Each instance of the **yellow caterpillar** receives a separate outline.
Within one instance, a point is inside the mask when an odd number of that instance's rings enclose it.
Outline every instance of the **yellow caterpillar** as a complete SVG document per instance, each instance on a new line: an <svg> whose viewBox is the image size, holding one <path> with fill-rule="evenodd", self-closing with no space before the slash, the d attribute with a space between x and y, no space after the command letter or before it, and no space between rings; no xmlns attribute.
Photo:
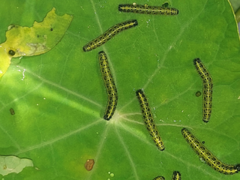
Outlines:
<svg viewBox="0 0 240 180"><path fill-rule="evenodd" d="M126 12L138 13L143 14L149 14L172 15L177 15L179 12L180 11L175 8L171 8L158 6L148 6L147 4L143 5L138 5L134 3L132 4L120 4L118 7L119 11Z"/></svg>
<svg viewBox="0 0 240 180"><path fill-rule="evenodd" d="M181 180L181 175L179 171L174 171L173 174L172 180Z"/></svg>
<svg viewBox="0 0 240 180"><path fill-rule="evenodd" d="M199 140L197 140L193 134L185 128L182 129L182 134L186 140L191 146L194 150L199 156L201 158L210 166L217 171L224 174L233 174L238 173L238 172L240 169L240 164L234 165L228 165L223 163L212 154Z"/></svg>
<svg viewBox="0 0 240 180"><path fill-rule="evenodd" d="M150 110L149 105L147 99L145 95L141 89L140 89L136 91L136 94L139 100L142 111L142 112L147 129L152 137L154 141L158 148L162 151L165 149L164 144L161 138L154 122L153 116Z"/></svg>
<svg viewBox="0 0 240 180"><path fill-rule="evenodd" d="M137 20L128 20L130 21L123 22L115 25L109 29L103 34L98 37L87 44L83 47L83 51L88 52L86 51L90 51L104 44L105 43L120 32L127 29L131 28L138 25L138 24Z"/></svg>
<svg viewBox="0 0 240 180"><path fill-rule="evenodd" d="M111 72L108 63L107 57L104 51L100 51L99 54L99 59L100 67L102 74L103 79L107 90L108 97L108 101L106 109L104 116L105 121L106 120L110 120L114 113L117 105L118 97L117 91Z"/></svg>
<svg viewBox="0 0 240 180"><path fill-rule="evenodd" d="M211 114L212 108L212 90L213 86L212 79L209 73L202 63L199 58L198 58L194 60L194 64L198 72L203 80L203 121L205 122L209 122Z"/></svg>

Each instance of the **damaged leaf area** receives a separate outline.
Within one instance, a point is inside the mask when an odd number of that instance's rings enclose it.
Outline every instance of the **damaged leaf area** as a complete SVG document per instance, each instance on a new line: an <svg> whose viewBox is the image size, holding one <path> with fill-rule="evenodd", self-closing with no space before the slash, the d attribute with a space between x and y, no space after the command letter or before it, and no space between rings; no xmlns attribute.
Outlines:
<svg viewBox="0 0 240 180"><path fill-rule="evenodd" d="M55 12L55 8L53 8L47 15L42 22L39 23L35 21L32 27L24 27L17 25L10 25L6 34L7 39L4 43L0 44L0 78L6 72L10 64L12 56L13 57L30 56L39 55L47 52L53 48L61 39L65 33L69 26L72 20L73 16L66 14L62 16L58 16Z"/></svg>
<svg viewBox="0 0 240 180"><path fill-rule="evenodd" d="M27 159L21 159L15 156L0 156L0 174L4 176L5 176L11 173L19 173L26 167L33 167L33 164L31 160Z"/></svg>

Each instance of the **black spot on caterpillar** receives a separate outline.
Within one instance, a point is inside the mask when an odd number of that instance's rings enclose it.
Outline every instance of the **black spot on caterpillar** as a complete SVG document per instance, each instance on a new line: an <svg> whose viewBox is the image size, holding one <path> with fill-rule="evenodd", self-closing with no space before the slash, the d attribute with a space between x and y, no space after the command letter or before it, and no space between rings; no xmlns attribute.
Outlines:
<svg viewBox="0 0 240 180"><path fill-rule="evenodd" d="M14 109L12 108L10 108L10 111L11 115L14 115L15 113Z"/></svg>
<svg viewBox="0 0 240 180"><path fill-rule="evenodd" d="M194 60L194 64L198 72L203 80L203 121L205 122L209 122L211 114L212 108L212 90L213 86L212 79L209 73L202 63L199 58L195 59Z"/></svg>
<svg viewBox="0 0 240 180"><path fill-rule="evenodd" d="M108 62L107 57L104 51L100 51L99 54L99 59L100 67L102 74L103 79L105 84L105 86L107 90L108 97L108 101L106 109L104 116L105 121L106 120L110 120L114 113L117 105L118 97L117 90L111 73Z"/></svg>
<svg viewBox="0 0 240 180"><path fill-rule="evenodd" d="M8 54L12 56L16 55L15 54L15 51L11 50L9 50Z"/></svg>
<svg viewBox="0 0 240 180"><path fill-rule="evenodd" d="M181 180L181 175L179 171L174 171L173 174L172 180Z"/></svg>
<svg viewBox="0 0 240 180"><path fill-rule="evenodd" d="M199 91L197 91L195 95L197 96L195 97L197 97L201 96L201 92Z"/></svg>
<svg viewBox="0 0 240 180"><path fill-rule="evenodd" d="M136 94L140 103L144 120L145 123L149 132L158 148L162 151L165 149L164 144L161 138L154 122L153 116L149 107L149 105L147 99L145 95L141 89L140 89L136 91Z"/></svg>
<svg viewBox="0 0 240 180"><path fill-rule="evenodd" d="M210 166L217 171L221 173L230 175L231 174L238 173L239 170L240 172L240 164L235 165L228 165L223 163L212 154L198 139L196 139L194 135L189 131L185 128L182 129L182 134L186 140L194 150L199 156L202 159Z"/></svg>
<svg viewBox="0 0 240 180"><path fill-rule="evenodd" d="M162 176L158 176L153 179L154 180L164 180L166 179Z"/></svg>
<svg viewBox="0 0 240 180"><path fill-rule="evenodd" d="M120 32L127 29L131 28L138 25L138 24L137 20L128 20L130 21L123 22L115 25L109 29L101 35L84 46L83 49L86 53L86 51L90 51L104 44L105 43Z"/></svg>
<svg viewBox="0 0 240 180"><path fill-rule="evenodd" d="M164 7L158 6L148 6L147 4L143 5L138 5L134 3L135 4L121 4L118 6L118 10L124 12L128 12L144 14L152 14L169 15L176 15L180 12L177 9L173 8Z"/></svg>

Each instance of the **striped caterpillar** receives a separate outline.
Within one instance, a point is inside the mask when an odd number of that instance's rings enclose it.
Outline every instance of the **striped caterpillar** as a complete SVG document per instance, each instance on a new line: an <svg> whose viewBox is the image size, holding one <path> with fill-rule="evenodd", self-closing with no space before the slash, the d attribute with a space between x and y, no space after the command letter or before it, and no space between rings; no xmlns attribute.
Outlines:
<svg viewBox="0 0 240 180"><path fill-rule="evenodd" d="M109 29L101 35L84 46L83 49L84 52L90 51L104 44L105 43L120 32L127 29L131 28L138 25L138 24L137 20L128 20L130 21L123 22L115 25Z"/></svg>
<svg viewBox="0 0 240 180"><path fill-rule="evenodd" d="M173 174L172 180L181 180L181 175L179 171L174 171Z"/></svg>
<svg viewBox="0 0 240 180"><path fill-rule="evenodd" d="M154 120L150 109L149 106L147 99L145 95L141 89L140 89L136 91L136 94L140 103L141 108L145 123L149 132L158 148L162 151L165 149L164 144L161 138L154 122Z"/></svg>
<svg viewBox="0 0 240 180"><path fill-rule="evenodd" d="M213 86L212 79L209 73L202 63L199 58L195 59L194 60L194 64L198 72L203 80L203 121L205 122L209 122L211 114L212 108L212 90Z"/></svg>
<svg viewBox="0 0 240 180"><path fill-rule="evenodd" d="M239 170L240 172L240 164L235 165L228 165L223 163L212 154L199 140L197 140L193 134L185 128L182 129L182 134L186 140L194 150L199 156L201 158L210 166L217 171L224 174L229 174L227 175L238 173Z"/></svg>
<svg viewBox="0 0 240 180"><path fill-rule="evenodd" d="M180 12L177 9L173 8L164 7L158 6L148 6L147 4L143 5L138 5L134 3L132 4L121 4L118 6L118 10L124 12L128 12L144 14L152 14L169 15L176 15Z"/></svg>
<svg viewBox="0 0 240 180"><path fill-rule="evenodd" d="M108 99L108 101L106 109L104 116L105 121L106 120L110 120L114 113L117 105L118 97L117 90L111 73L108 62L107 57L104 51L100 51L99 54L99 61L102 74L102 75L106 89L107 89Z"/></svg>

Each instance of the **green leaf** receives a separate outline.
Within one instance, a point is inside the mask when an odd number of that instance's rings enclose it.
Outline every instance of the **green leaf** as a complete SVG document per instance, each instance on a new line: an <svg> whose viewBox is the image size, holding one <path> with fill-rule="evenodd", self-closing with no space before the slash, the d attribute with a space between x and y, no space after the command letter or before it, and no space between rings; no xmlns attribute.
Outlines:
<svg viewBox="0 0 240 180"><path fill-rule="evenodd" d="M169 1L169 6L179 9L179 14L175 16L166 16L148 15L118 12L118 5L122 3L134 3L130 1L105 1L101 0L79 1L36 1L2 0L1 13L0 42L6 41L5 33L9 24L14 24L31 27L34 21L40 22L54 6L58 15L68 14L73 15L73 20L63 39L53 49L46 53L38 56L24 57L19 62L18 58L14 59L8 70L0 80L0 110L1 114L0 125L0 155L12 155L31 160L36 168L26 168L18 174L14 173L4 176L4 180L38 180L47 179L51 180L98 179L142 180L151 179L157 176L163 176L167 179L171 179L173 171L180 171L184 180L197 179L235 180L240 178L240 174L224 175L214 170L200 160L181 135L182 127L188 128L200 141L205 141L205 146L224 163L231 164L240 163L239 144L240 113L239 94L240 83L239 40L236 22L229 2L224 0L182 1ZM118 91L119 99L115 114L110 121L104 121L103 116L107 101L107 96L99 67L97 53L102 50L106 52ZM209 123L202 122L202 96L196 98L195 93L202 90L202 81L193 64L194 58L200 58L210 73L213 79L213 105L211 118ZM147 97L159 131L165 145L166 149L162 152L157 149L144 124L139 103L134 92L142 87ZM112 26L130 19L137 19L139 25L131 29L122 32L101 47L89 52L83 52L82 47ZM88 159L94 159L95 163L92 171L87 171L84 166ZM166 1L148 1L149 5L162 5ZM139 0L137 4L145 4L147 1ZM10 108L14 108L15 114L11 115Z"/></svg>

